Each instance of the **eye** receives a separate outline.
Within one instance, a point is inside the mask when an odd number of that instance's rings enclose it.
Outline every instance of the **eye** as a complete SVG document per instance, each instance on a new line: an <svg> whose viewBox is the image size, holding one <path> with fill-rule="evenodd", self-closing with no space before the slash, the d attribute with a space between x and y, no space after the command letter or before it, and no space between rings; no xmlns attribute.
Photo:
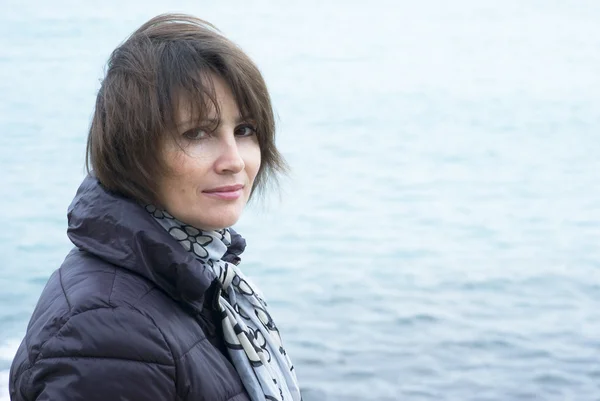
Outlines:
<svg viewBox="0 0 600 401"><path fill-rule="evenodd" d="M251 124L244 124L239 126L238 126L235 131L235 135L243 137L247 137L256 134L256 128Z"/></svg>
<svg viewBox="0 0 600 401"><path fill-rule="evenodd" d="M184 137L189 140L200 140L205 138L209 135L208 132L202 129L198 128L194 128L194 129L189 130L184 133L183 134Z"/></svg>

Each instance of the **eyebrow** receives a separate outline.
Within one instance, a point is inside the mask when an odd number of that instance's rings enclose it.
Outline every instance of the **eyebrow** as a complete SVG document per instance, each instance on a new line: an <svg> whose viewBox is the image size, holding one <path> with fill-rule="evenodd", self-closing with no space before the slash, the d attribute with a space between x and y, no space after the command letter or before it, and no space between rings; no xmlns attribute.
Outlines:
<svg viewBox="0 0 600 401"><path fill-rule="evenodd" d="M221 121L218 119L214 118L212 119L205 119L199 120L201 124L207 124L213 126L219 126ZM194 119L190 119L177 124L178 127L189 126L196 124L199 121ZM235 121L235 124L238 124L252 120L251 118L246 117L242 116L238 116Z"/></svg>

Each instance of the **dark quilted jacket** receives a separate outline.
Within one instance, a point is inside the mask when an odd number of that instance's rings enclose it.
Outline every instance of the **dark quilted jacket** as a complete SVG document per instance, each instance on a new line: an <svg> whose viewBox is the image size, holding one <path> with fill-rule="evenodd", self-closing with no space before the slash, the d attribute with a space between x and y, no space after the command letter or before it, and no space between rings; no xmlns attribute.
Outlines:
<svg viewBox="0 0 600 401"><path fill-rule="evenodd" d="M63 264L50 278L33 313L24 339L12 364L9 383L11 400L16 401L76 401L151 401L181 400L198 401L240 401L249 400L238 375L226 355L216 313L216 308L220 287L212 271L205 269L140 206L133 201L108 193L91 176L84 180L69 210L68 236L76 247L68 255ZM246 243L235 233L226 260L236 263Z"/></svg>

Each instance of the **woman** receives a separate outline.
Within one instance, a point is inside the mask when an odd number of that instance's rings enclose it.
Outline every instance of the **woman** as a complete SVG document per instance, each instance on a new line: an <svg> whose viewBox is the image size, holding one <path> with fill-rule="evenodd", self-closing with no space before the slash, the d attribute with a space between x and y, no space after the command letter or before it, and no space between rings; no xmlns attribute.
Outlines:
<svg viewBox="0 0 600 401"><path fill-rule="evenodd" d="M263 77L249 58L208 23L186 15L161 15L147 22L112 53L98 96L87 145L89 176L84 180L68 210L68 235L75 246L45 287L12 366L9 385L11 400L194 400L301 400L295 372L262 295L237 268L246 242L230 228L239 218L249 198L286 168L275 146L273 111Z"/></svg>

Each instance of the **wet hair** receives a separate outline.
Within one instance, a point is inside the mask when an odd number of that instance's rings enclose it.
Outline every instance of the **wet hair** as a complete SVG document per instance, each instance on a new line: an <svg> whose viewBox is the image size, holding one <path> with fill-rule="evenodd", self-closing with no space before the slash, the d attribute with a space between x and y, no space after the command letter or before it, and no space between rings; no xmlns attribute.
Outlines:
<svg viewBox="0 0 600 401"><path fill-rule="evenodd" d="M261 163L251 193L264 191L269 184L277 184L278 174L287 171L287 164L275 146L275 121L269 93L261 73L251 59L236 45L225 37L211 24L195 17L182 14L162 14L146 22L113 51L108 61L106 71L98 93L87 142L86 166L107 189L145 203L159 204L156 184L160 175L168 172L161 151L165 138L177 131L177 112L179 99L190 100L192 115L199 120L210 110L214 110L220 118L211 76L219 76L230 88L243 117L253 121L261 154Z"/></svg>

